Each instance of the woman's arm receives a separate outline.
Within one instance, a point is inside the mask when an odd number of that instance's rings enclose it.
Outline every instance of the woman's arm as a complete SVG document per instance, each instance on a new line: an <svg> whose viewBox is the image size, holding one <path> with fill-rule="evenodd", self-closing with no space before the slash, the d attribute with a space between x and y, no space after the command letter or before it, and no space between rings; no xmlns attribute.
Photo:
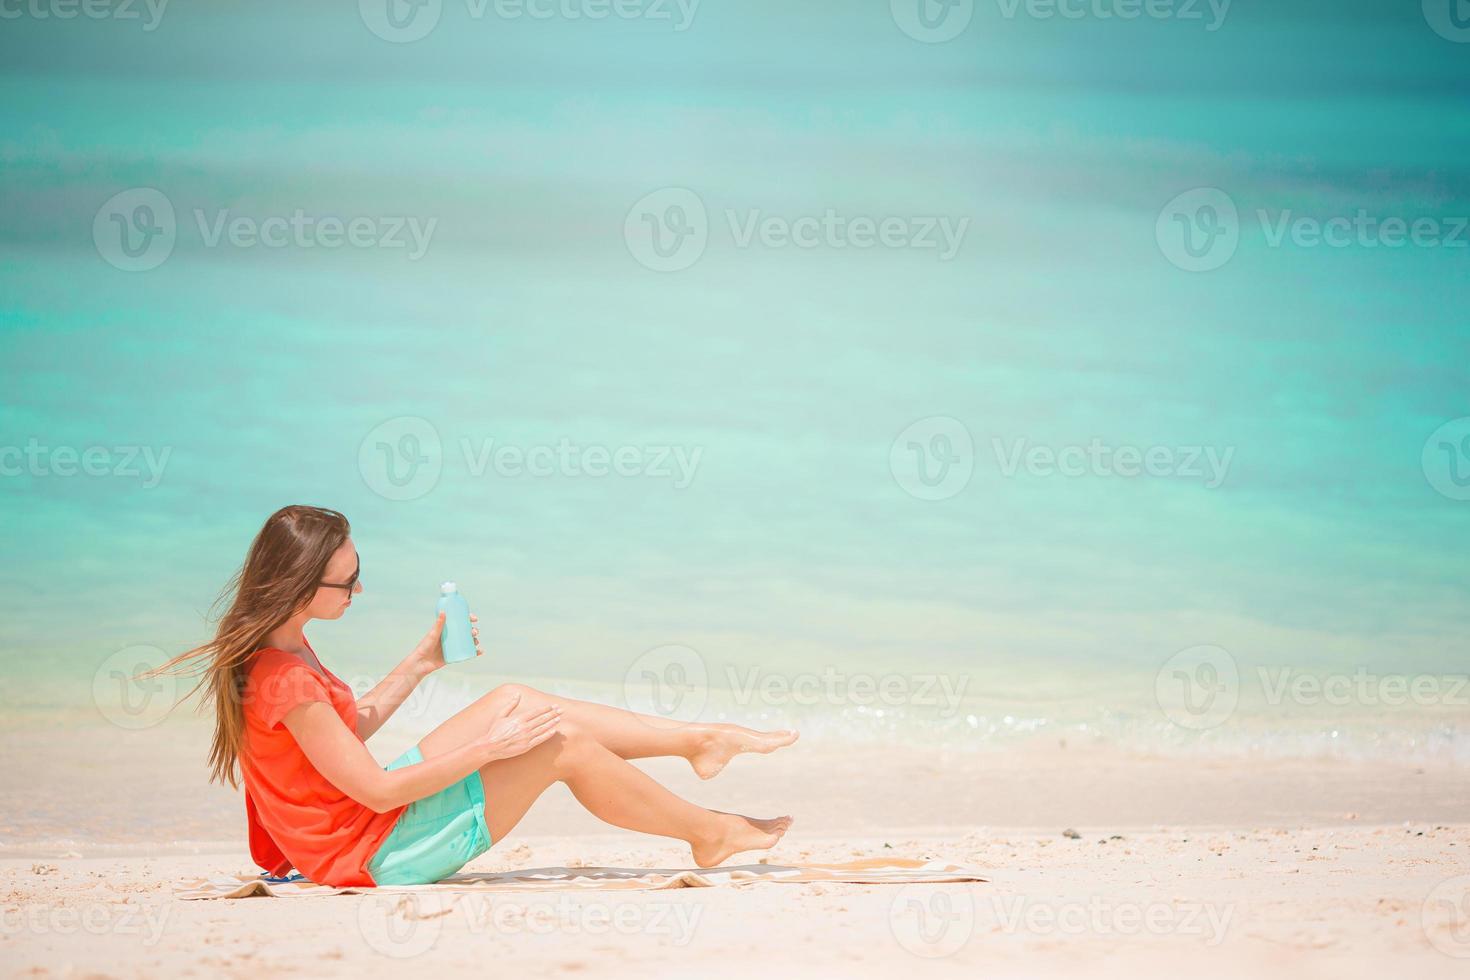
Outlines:
<svg viewBox="0 0 1470 980"><path fill-rule="evenodd" d="M444 665L440 641L446 614L440 612L432 628L405 659L371 690L357 700L357 735L364 741L381 728L413 691L422 679ZM482 653L479 646L478 629L472 629L477 655ZM471 622L477 622L477 616L471 615Z"/></svg>
<svg viewBox="0 0 1470 980"><path fill-rule="evenodd" d="M491 722L485 735L450 752L389 772L379 766L360 739L344 724L331 705L320 700L298 704L285 715L283 722L313 766L337 789L375 812L384 812L436 793L493 760L518 756L556 733L561 713L559 705L515 713L519 698L512 698L505 711Z"/></svg>

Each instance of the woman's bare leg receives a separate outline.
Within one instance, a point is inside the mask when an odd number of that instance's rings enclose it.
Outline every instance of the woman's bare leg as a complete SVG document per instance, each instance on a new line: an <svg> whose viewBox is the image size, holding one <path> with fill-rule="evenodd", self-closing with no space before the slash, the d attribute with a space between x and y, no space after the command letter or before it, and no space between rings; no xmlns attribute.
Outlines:
<svg viewBox="0 0 1470 980"><path fill-rule="evenodd" d="M502 713L504 701L515 694L521 695L520 709L536 709L552 702L562 707L564 720L576 725L622 759L673 756L685 757L701 778L708 779L719 773L733 756L745 752L768 753L795 741L798 734L792 731L761 732L735 725L714 723L684 723L572 698L556 698L533 688L516 684L501 685L435 729L428 738L446 745L459 745L484 733L490 719Z"/></svg>
<svg viewBox="0 0 1470 980"><path fill-rule="evenodd" d="M576 725L564 719L558 734L518 757L491 762L479 770L486 795L485 814L492 841L499 842L509 833L544 790L556 781L563 781L586 808L605 822L635 831L687 841L699 867L715 866L740 851L773 847L790 825L790 817L761 820L702 808L675 795ZM427 739L420 746L426 757L443 748L441 743L430 745Z"/></svg>

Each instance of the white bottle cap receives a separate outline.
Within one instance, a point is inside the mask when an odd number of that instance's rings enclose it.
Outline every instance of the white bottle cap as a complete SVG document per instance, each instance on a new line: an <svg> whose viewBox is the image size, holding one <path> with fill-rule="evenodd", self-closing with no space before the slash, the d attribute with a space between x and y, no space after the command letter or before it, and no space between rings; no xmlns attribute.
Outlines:
<svg viewBox="0 0 1470 980"><path fill-rule="evenodd" d="M441 593L446 595L458 592L457 591L457 584L452 581L447 581L441 584Z"/></svg>

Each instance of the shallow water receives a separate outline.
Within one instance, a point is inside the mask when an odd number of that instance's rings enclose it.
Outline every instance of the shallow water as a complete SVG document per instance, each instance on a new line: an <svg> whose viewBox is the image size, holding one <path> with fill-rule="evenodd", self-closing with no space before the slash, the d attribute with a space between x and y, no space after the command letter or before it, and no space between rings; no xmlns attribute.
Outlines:
<svg viewBox="0 0 1470 980"><path fill-rule="evenodd" d="M347 618L312 635L340 674L383 670L427 628L439 580L455 578L487 626L486 680L533 677L626 702L646 680L705 693L701 711L840 735L987 745L1038 734L1197 750L1465 754L1465 549L1458 430L1429 444L1439 426L1470 414L1465 398L1467 249L1453 243L1455 219L1470 212L1466 45L1436 35L1415 5L1307 4L1232 7L1222 23L1032 19L981 3L969 28L943 45L907 38L881 4L702 5L684 31L656 20L477 19L455 3L421 42L388 44L355 15L264 3L226 11L168 8L154 30L113 20L8 22L0 68L0 352L4 366L0 665L11 710L92 712L134 647L179 650L205 636L202 614L265 515L289 501L328 504L353 519L367 591ZM1220 646L1239 670L1240 708L1203 730L1180 725L1158 702L1172 656L1205 645ZM296 215L399 223L403 247L249 246L221 231L231 218L289 221ZM1238 245L1219 268L1191 273L1165 206L1179 194L1213 186L1237 208ZM176 242L157 267L128 273L106 212L113 194L154 187L174 209ZM1435 221L1437 245L1272 243L1281 219L1352 217ZM666 188L689 189L705 214L705 251L671 272L641 236L646 214L677 231ZM1259 670L1380 678L1338 704L1300 694L1260 706ZM850 222L894 217L936 246L861 247ZM805 248L752 231L769 220L846 229ZM1385 677L1444 678L1425 700L1385 706ZM1121 475L1120 446L1159 453L1160 474ZM102 448L95 475L70 475L56 448ZM853 676L896 690L897 703L861 702ZM935 706L917 692L942 677L965 697ZM591 476L621 452L627 475ZM776 687L736 696L753 672Z"/></svg>

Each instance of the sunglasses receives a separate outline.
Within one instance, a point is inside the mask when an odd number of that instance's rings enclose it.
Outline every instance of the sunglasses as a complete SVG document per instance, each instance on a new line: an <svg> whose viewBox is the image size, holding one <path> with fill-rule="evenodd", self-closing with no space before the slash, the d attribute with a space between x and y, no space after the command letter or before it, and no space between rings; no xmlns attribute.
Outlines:
<svg viewBox="0 0 1470 980"><path fill-rule="evenodd" d="M319 587L343 589L351 593L359 583L361 563L359 555L358 560L357 568L346 583L338 583L318 582Z"/></svg>

